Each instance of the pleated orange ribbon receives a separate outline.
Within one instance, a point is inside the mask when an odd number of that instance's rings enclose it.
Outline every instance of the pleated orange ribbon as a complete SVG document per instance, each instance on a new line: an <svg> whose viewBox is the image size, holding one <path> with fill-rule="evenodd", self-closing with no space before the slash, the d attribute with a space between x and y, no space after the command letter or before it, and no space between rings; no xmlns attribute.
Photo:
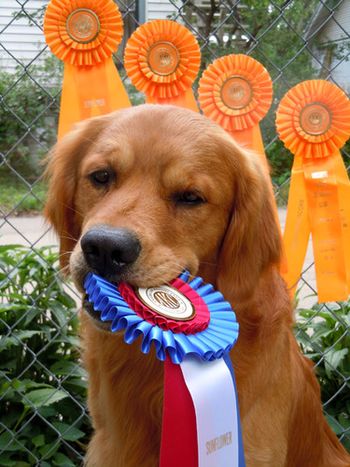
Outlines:
<svg viewBox="0 0 350 467"><path fill-rule="evenodd" d="M128 41L125 51L124 64L128 75L135 87L146 94L146 102L151 103L180 105L198 112L198 107L191 88L193 82L198 74L200 63L200 50L196 39L190 31L183 26L171 20L155 20L141 26L133 33Z"/></svg>
<svg viewBox="0 0 350 467"><path fill-rule="evenodd" d="M44 31L47 43L53 53L65 63L58 134L59 138L71 129L74 123L90 117L104 114L117 109L131 106L130 101L113 62L112 55L121 41L123 34L123 24L121 14L113 0L51 0L46 11L44 23Z"/></svg>
<svg viewBox="0 0 350 467"><path fill-rule="evenodd" d="M271 105L273 92L271 79L269 74L262 64L250 57L242 54L233 54L216 59L204 72L199 83L199 103L204 114L221 125L227 131L242 145L259 153L266 165L264 149L259 123L268 111Z"/></svg>
<svg viewBox="0 0 350 467"><path fill-rule="evenodd" d="M276 123L280 138L295 157L293 165L284 238L288 264L288 271L285 276L288 286L294 291L299 279L303 265L310 232L312 236L318 297L319 302L346 300L350 292L350 184L346 169L339 151L350 135L350 101L336 85L323 80L312 80L302 82L293 88L283 97L278 108Z"/></svg>

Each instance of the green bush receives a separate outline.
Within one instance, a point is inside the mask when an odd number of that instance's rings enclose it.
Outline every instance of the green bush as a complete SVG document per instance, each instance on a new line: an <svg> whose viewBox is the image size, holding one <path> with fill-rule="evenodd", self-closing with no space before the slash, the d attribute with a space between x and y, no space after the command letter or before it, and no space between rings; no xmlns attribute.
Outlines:
<svg viewBox="0 0 350 467"><path fill-rule="evenodd" d="M56 140L56 130L58 111L56 97L59 92L59 83L62 65L53 57L49 57L41 66L33 65L26 70L19 69L14 73L0 71L0 152L3 156L3 163L0 167L0 172L11 177L15 177L11 168L16 170L26 181L33 182L42 171L40 163L43 157Z"/></svg>
<svg viewBox="0 0 350 467"><path fill-rule="evenodd" d="M311 309L298 310L299 314L296 326L296 335L302 350L315 364L316 373L320 382L322 399L324 405L325 413L329 423L335 432L341 439L345 447L350 451L350 335L349 331L350 325L350 301L338 304L316 305Z"/></svg>
<svg viewBox="0 0 350 467"><path fill-rule="evenodd" d="M90 433L89 420L85 412L86 392L86 374L79 364L78 337L78 320L75 301L64 289L61 281L57 276L57 252L47 247L32 250L18 245L0 246L0 465L22 467L31 465L50 466L73 466L80 465Z"/></svg>

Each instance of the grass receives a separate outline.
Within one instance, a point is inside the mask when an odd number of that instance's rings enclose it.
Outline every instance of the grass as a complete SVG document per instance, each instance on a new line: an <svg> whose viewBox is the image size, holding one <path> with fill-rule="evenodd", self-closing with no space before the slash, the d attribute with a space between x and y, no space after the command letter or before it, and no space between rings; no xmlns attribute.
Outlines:
<svg viewBox="0 0 350 467"><path fill-rule="evenodd" d="M35 214L42 211L45 197L46 195L46 184L41 181L31 184L27 184L21 180L4 174L0 174L0 216L5 215Z"/></svg>

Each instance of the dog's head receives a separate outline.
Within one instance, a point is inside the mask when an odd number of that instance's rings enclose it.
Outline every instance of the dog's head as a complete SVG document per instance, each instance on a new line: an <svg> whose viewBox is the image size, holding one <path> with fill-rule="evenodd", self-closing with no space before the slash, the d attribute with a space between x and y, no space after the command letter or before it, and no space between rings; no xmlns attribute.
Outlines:
<svg viewBox="0 0 350 467"><path fill-rule="evenodd" d="M50 184L45 213L60 236L61 266L69 268L76 285L81 289L84 278L89 271L93 271L114 282L123 280L133 285L147 287L165 283L176 277L185 268L193 274L199 273L222 289L229 287L242 297L250 295L263 269L278 261L280 252L279 234L273 212L266 174L257 157L239 148L225 131L206 118L191 111L175 107L143 105L82 122L53 149L48 168Z"/></svg>

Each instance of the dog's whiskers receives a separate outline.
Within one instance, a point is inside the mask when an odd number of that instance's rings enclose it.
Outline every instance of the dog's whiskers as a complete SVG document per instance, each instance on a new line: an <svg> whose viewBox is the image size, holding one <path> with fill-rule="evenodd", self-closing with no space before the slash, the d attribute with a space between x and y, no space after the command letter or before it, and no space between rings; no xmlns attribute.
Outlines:
<svg viewBox="0 0 350 467"><path fill-rule="evenodd" d="M70 211L81 216L83 216L83 213L79 211L74 207L66 203L61 204Z"/></svg>
<svg viewBox="0 0 350 467"><path fill-rule="evenodd" d="M66 255L71 255L73 251L74 250L70 250L65 252L59 254L59 256L57 257L61 258Z"/></svg>
<svg viewBox="0 0 350 467"><path fill-rule="evenodd" d="M72 241L77 242L78 240L79 239L69 235L61 235L60 238L63 239L74 240Z"/></svg>
<svg viewBox="0 0 350 467"><path fill-rule="evenodd" d="M61 272L64 276L66 273L69 273L69 265L67 265L65 266L60 269L60 274Z"/></svg>

